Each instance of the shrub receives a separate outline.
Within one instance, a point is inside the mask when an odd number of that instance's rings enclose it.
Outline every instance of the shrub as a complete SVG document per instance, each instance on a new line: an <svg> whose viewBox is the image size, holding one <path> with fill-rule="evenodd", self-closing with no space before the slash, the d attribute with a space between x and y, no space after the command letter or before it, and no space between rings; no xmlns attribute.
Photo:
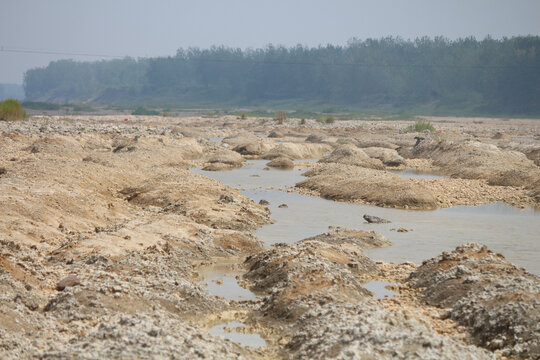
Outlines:
<svg viewBox="0 0 540 360"><path fill-rule="evenodd" d="M304 118L302 118L300 122L300 125L305 125L306 123L306 119Z"/></svg>
<svg viewBox="0 0 540 360"><path fill-rule="evenodd" d="M317 118L317 121L324 124L331 124L335 122L335 118L332 116L325 116Z"/></svg>
<svg viewBox="0 0 540 360"><path fill-rule="evenodd" d="M143 107L137 107L132 113L132 115L160 115L160 113L158 111L152 110L147 109Z"/></svg>
<svg viewBox="0 0 540 360"><path fill-rule="evenodd" d="M274 120L278 120L278 124L282 124L287 120L287 116L285 112L283 111L278 111L275 113Z"/></svg>
<svg viewBox="0 0 540 360"><path fill-rule="evenodd" d="M15 99L8 99L0 103L0 120L22 120L27 116L19 101Z"/></svg>
<svg viewBox="0 0 540 360"><path fill-rule="evenodd" d="M415 124L411 125L407 128L408 131L413 132L413 131L417 132L421 132L425 130L432 131L436 130L435 129L431 122L424 120L420 119L415 122Z"/></svg>

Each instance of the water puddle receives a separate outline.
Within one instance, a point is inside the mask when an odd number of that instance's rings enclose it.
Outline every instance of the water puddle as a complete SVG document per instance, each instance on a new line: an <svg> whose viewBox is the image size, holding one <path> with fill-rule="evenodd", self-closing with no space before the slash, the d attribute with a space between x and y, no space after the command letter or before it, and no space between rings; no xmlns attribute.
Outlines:
<svg viewBox="0 0 540 360"><path fill-rule="evenodd" d="M224 137L210 137L209 140L213 142L222 142L223 138Z"/></svg>
<svg viewBox="0 0 540 360"><path fill-rule="evenodd" d="M540 242L537 237L540 232L540 213L531 208L520 209L501 203L478 206L460 206L430 211L421 211L390 209L373 206L337 202L304 195L275 190L290 187L304 179L301 175L302 171L292 170L287 171L271 169L265 170L267 160L253 160L240 169L227 172L214 172L196 171L230 186L242 189L243 194L258 202L262 199L269 201L269 207L276 222L258 229L254 234L268 245L279 242L292 243L327 231L329 226L339 226L350 229L373 230L387 237L395 245L385 248L366 250L366 255L374 259L389 262L400 262L411 261L418 263L438 255L443 251L452 251L456 246L469 242L478 242L486 245L494 251L503 253L508 260L527 269L531 273L540 274ZM365 214L375 215L393 221L387 224L366 224L362 217ZM396 232L400 228L406 228L409 232ZM279 208L280 204L287 204L287 208ZM255 174L260 177L251 177Z"/></svg>
<svg viewBox="0 0 540 360"><path fill-rule="evenodd" d="M217 336L221 336L234 342L240 343L245 346L255 347L255 348L267 346L266 342L259 334L253 333L248 333L242 332L245 327L243 323L236 321L232 321L212 327L209 331L210 334Z"/></svg>
<svg viewBox="0 0 540 360"><path fill-rule="evenodd" d="M395 296L400 296L396 292L391 290L387 288L395 285L395 284L387 282L377 281L371 281L371 282L364 284L363 287L373 293L373 297L376 299L380 299L384 298L389 299L393 298Z"/></svg>
<svg viewBox="0 0 540 360"><path fill-rule="evenodd" d="M425 180L441 179L448 178L448 177L432 174L417 172L413 170L409 169L402 171L389 171L405 179L427 179Z"/></svg>
<svg viewBox="0 0 540 360"><path fill-rule="evenodd" d="M213 295L223 297L230 300L241 301L255 300L257 299L256 295L249 290L244 288L239 285L236 277L243 275L242 271L231 269L231 263L220 263L204 268L200 270L200 275L203 280L199 283L203 286L207 287L208 291Z"/></svg>

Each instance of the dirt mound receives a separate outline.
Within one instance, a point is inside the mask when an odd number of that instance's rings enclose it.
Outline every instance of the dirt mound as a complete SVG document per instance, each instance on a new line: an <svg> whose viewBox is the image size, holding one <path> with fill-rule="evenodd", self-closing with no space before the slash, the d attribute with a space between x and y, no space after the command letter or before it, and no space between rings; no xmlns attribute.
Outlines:
<svg viewBox="0 0 540 360"><path fill-rule="evenodd" d="M208 161L209 165L206 166L202 169L208 171L213 171L230 170L241 167L245 160L239 153L229 150L225 149L219 151L210 157Z"/></svg>
<svg viewBox="0 0 540 360"><path fill-rule="evenodd" d="M307 241L314 240L324 242L331 244L352 243L363 249L368 249L391 246L393 242L391 242L383 236L373 231L367 232L359 230L336 229L336 230L305 239L302 241Z"/></svg>
<svg viewBox="0 0 540 360"><path fill-rule="evenodd" d="M373 261L363 255L361 248L353 243L331 244L310 240L290 245L279 244L273 249L262 252L247 258L245 263L250 270L243 276L252 284L251 289L258 293L269 295L264 304L262 310L265 315L277 319L292 321L308 310L306 299L319 298L321 302L339 299L347 300L360 299L371 294L364 289L359 281L361 277L366 278L377 272L378 268Z"/></svg>
<svg viewBox="0 0 540 360"><path fill-rule="evenodd" d="M425 262L411 275L409 280L413 287L422 288L423 298L430 305L451 308L449 315L456 321L468 328L476 344L487 348L493 351L497 350L506 356L514 356L536 358L540 357L540 340L538 336L540 329L540 278L530 274L510 263L500 254L496 254L479 244L467 244Z"/></svg>
<svg viewBox="0 0 540 360"><path fill-rule="evenodd" d="M290 159L286 157L278 157L267 163L267 166L276 168L285 169L290 169L294 168L294 162Z"/></svg>
<svg viewBox="0 0 540 360"><path fill-rule="evenodd" d="M378 206L389 207L396 207L416 209L435 209L438 204L436 197L426 187L403 178L389 172L381 171L355 166L346 166L338 164L326 164L303 173L308 179L296 184L296 188L314 191L324 198L335 200L374 204Z"/></svg>
<svg viewBox="0 0 540 360"><path fill-rule="evenodd" d="M127 187L121 190L120 194L129 202L146 208L153 207L159 207L163 213L173 213L188 217L199 224L203 224L215 229L227 229L243 231L253 230L262 225L270 222L267 210L235 190L227 192L222 191L216 181L205 178L201 175L194 174L184 170L184 176L165 176L155 177L137 186ZM214 206L220 204L219 209ZM190 178L189 182L184 180ZM224 198L229 199L224 202Z"/></svg>
<svg viewBox="0 0 540 360"><path fill-rule="evenodd" d="M369 147L361 149L369 156L378 159L383 162L386 166L399 166L404 164L405 162L404 158L399 155L396 150L392 149L385 148L379 147Z"/></svg>
<svg viewBox="0 0 540 360"><path fill-rule="evenodd" d="M368 300L364 300L356 304L337 302L324 305L312 304L311 308L299 320L294 335L286 347L291 353L290 359L422 359L450 359L457 360L494 359L493 355L482 349L472 346L466 346L440 335L430 328L414 319L411 313L405 310L390 311L379 304Z"/></svg>
<svg viewBox="0 0 540 360"><path fill-rule="evenodd" d="M395 150L398 148L398 145L392 143L387 141L379 140L356 139L354 141L357 147L362 148L376 147L381 148L385 148Z"/></svg>
<svg viewBox="0 0 540 360"><path fill-rule="evenodd" d="M284 143L278 145L269 151L262 155L263 159L271 160L280 157L286 157L293 160L302 159L313 159L320 158L326 153L332 150L331 146L324 144L311 144L289 143Z"/></svg>
<svg viewBox="0 0 540 360"><path fill-rule="evenodd" d="M528 159L532 160L537 166L540 166L540 148L535 148L529 149L525 151L524 152Z"/></svg>
<svg viewBox="0 0 540 360"><path fill-rule="evenodd" d="M334 163L346 165L354 165L367 168L378 169L384 169L384 166L380 160L374 159L369 156L362 150L351 144L346 144L340 146L334 150L331 154L325 157L318 162L323 163Z"/></svg>
<svg viewBox="0 0 540 360"><path fill-rule="evenodd" d="M267 138L263 138L250 134L241 134L239 135L225 138L223 142L230 145L233 151L240 153L242 155L251 156L255 157L263 154L273 148L275 144L273 140Z"/></svg>
<svg viewBox="0 0 540 360"><path fill-rule="evenodd" d="M438 166L446 174L452 177L471 179L487 179L490 185L517 186L529 186L540 177L540 169L522 153L517 151L503 150L494 145L473 141L461 142L439 141L427 139L421 142L410 150L413 156L433 159L433 165Z"/></svg>

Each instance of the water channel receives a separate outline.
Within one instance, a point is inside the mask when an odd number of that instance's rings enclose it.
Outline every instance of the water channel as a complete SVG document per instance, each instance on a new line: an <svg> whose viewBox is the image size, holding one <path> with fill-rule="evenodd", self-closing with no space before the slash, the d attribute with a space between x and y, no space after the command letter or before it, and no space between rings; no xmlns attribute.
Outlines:
<svg viewBox="0 0 540 360"><path fill-rule="evenodd" d="M220 172L209 172L198 169L193 170L237 189L255 201L267 200L275 223L258 229L254 234L268 246L277 243L292 243L328 231L329 226L338 226L350 229L372 230L387 237L395 245L385 248L366 250L365 254L375 260L390 262L402 262L411 261L417 263L438 255L443 251L451 251L458 245L469 242L478 242L486 245L494 251L502 253L509 261L526 268L529 272L540 275L540 212L530 208L520 209L501 203L495 203L479 206L459 206L428 211L388 209L374 206L337 202L291 192L293 186L304 179L303 169L281 170L266 167L267 160L251 160L238 170ZM239 275L218 266L209 273L205 273L203 282L212 294L235 300L250 300L256 296L238 285L235 277ZM244 324L238 323L232 327L225 323L217 326L210 331L249 346L264 346L258 334L238 333L233 329ZM377 298L397 296L394 292L388 289L388 283L374 281L364 285ZM398 174L404 178L437 179L441 176L406 171ZM391 220L386 224L367 224L362 217L365 213ZM408 231L397 232L400 228ZM278 206L286 203L286 208Z"/></svg>

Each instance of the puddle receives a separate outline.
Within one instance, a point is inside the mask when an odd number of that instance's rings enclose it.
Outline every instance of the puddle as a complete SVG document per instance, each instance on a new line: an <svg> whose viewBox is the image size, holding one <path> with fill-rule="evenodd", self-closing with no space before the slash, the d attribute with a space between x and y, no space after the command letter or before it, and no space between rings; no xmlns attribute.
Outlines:
<svg viewBox="0 0 540 360"><path fill-rule="evenodd" d="M373 298L377 299L386 298L390 299L395 296L399 296L396 292L388 289L385 287L389 286L396 285L395 284L387 282L377 281L371 281L361 286L375 294L373 296Z"/></svg>
<svg viewBox="0 0 540 360"><path fill-rule="evenodd" d="M513 141L524 142L534 142L536 139L532 137L513 137L511 138Z"/></svg>
<svg viewBox="0 0 540 360"><path fill-rule="evenodd" d="M425 180L441 179L448 178L448 177L432 174L417 172L413 170L409 169L402 171L389 171L405 179L427 179Z"/></svg>
<svg viewBox="0 0 540 360"><path fill-rule="evenodd" d="M257 348L260 347L267 347L266 341L258 334L254 333L243 333L234 330L236 329L246 327L243 323L235 321L230 321L230 322L212 327L209 331L210 334L217 336L221 336L232 341L243 345Z"/></svg>
<svg viewBox="0 0 540 360"><path fill-rule="evenodd" d="M210 137L209 140L215 142L222 142L223 138L224 137Z"/></svg>
<svg viewBox="0 0 540 360"><path fill-rule="evenodd" d="M469 242L478 242L486 245L494 251L503 253L508 260L527 269L531 273L540 274L540 242L537 237L540 232L540 213L531 208L519 209L503 203L496 203L480 206L460 206L430 211L421 211L380 208L375 206L336 202L316 197L268 189L273 189L289 187L304 179L301 175L302 171L264 170L267 160L253 160L240 169L227 172L214 172L196 171L231 186L243 189L243 193L257 202L262 199L269 201L269 207L276 222L258 229L255 233L267 246L280 242L290 243L328 231L328 226L339 226L352 229L373 230L387 237L394 245L386 248L366 250L366 255L374 259L389 262L400 262L411 261L418 263L438 255L443 251L452 251L456 246ZM393 221L388 224L366 224L362 217L365 214L375 215ZM399 233L390 229L406 228L413 231ZM281 204L287 204L289 208L277 208ZM255 173L261 177L252 177Z"/></svg>
<svg viewBox="0 0 540 360"><path fill-rule="evenodd" d="M244 288L239 285L236 276L241 276L243 272L231 269L231 264L226 263L224 264L218 264L205 268L201 269L200 274L203 280L200 282L201 286L205 286L212 295L219 296L232 300L238 301L255 300L257 299L256 295L249 290Z"/></svg>

